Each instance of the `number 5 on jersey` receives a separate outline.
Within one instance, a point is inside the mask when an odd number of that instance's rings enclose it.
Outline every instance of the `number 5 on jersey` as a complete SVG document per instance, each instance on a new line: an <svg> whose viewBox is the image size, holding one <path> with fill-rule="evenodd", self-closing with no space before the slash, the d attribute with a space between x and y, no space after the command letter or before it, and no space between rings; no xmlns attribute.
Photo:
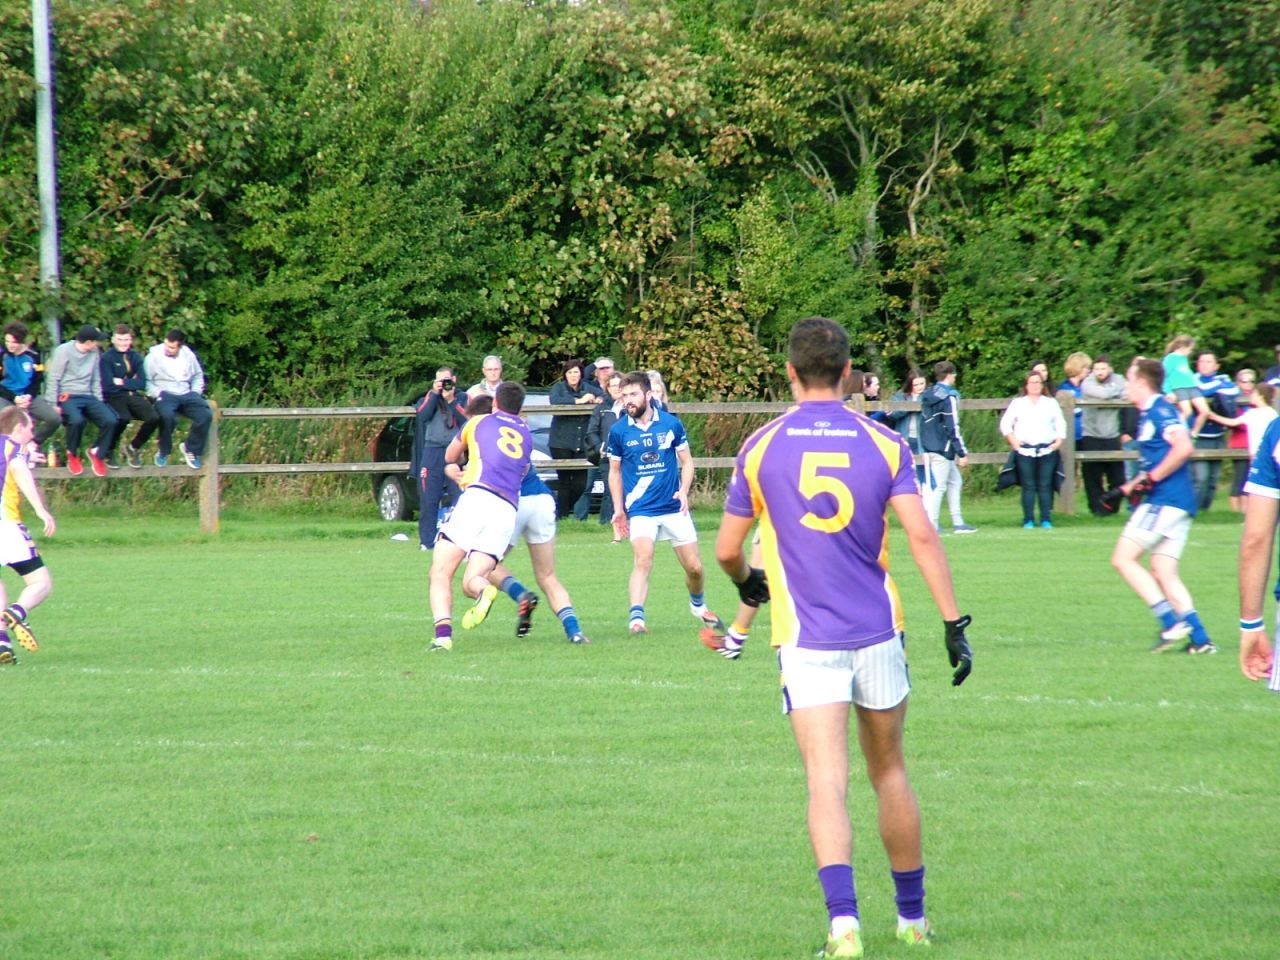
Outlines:
<svg viewBox="0 0 1280 960"><path fill-rule="evenodd" d="M850 466L850 455L845 452L807 452L802 457L798 491L808 500L812 500L822 494L828 494L836 500L836 511L832 516L822 517L810 510L800 518L800 523L809 529L830 534L837 533L846 528L854 516L854 497L847 485L835 476L819 474L820 470L847 470Z"/></svg>

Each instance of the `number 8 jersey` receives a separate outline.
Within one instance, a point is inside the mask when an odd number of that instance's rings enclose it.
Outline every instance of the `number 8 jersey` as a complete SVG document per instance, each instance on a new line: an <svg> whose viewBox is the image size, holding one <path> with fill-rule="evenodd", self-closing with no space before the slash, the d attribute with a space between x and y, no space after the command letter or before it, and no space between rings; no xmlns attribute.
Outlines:
<svg viewBox="0 0 1280 960"><path fill-rule="evenodd" d="M468 460L460 485L464 489L473 486L488 490L510 503L513 507L518 505L521 482L529 465L533 449L533 440L527 425L521 417L503 412L499 412L468 419L460 435L467 448Z"/></svg>
<svg viewBox="0 0 1280 960"><path fill-rule="evenodd" d="M856 649L889 640L903 629L901 601L888 571L887 500L902 494L918 495L911 451L903 437L835 401L810 401L761 428L746 441L738 455L724 510L738 517L759 517L759 533L770 590L773 646L791 644L814 649Z"/></svg>

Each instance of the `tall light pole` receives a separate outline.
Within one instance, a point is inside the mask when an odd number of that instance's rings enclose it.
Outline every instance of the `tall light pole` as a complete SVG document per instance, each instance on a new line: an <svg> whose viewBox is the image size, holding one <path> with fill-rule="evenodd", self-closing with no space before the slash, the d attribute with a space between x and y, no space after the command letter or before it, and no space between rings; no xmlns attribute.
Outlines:
<svg viewBox="0 0 1280 960"><path fill-rule="evenodd" d="M54 99L50 0L32 0L34 65L36 86L37 181L40 210L40 275L43 292L43 320L52 344L61 343L59 304L60 280L56 145L54 127Z"/></svg>

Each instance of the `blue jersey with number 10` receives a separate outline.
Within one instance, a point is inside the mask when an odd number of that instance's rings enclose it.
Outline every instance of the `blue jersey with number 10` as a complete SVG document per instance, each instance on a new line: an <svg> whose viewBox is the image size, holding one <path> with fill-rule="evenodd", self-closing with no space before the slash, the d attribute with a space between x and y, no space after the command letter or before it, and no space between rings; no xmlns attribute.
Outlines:
<svg viewBox="0 0 1280 960"><path fill-rule="evenodd" d="M611 429L608 439L607 450L610 460L620 461L624 496L623 511L632 516L662 516L679 512L682 505L677 497L681 481L678 451L689 448L683 424L675 415L651 406L651 420L643 427L628 415L621 416Z"/></svg>

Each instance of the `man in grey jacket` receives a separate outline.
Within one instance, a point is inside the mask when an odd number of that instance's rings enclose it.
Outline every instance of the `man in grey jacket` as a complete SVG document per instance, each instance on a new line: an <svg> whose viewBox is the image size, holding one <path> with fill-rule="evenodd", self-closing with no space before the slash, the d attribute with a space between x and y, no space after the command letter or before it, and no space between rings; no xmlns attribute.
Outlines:
<svg viewBox="0 0 1280 960"><path fill-rule="evenodd" d="M97 444L87 450L93 474L100 477L107 475L107 467L104 456L114 448L119 422L116 413L104 402L99 361L99 343L105 336L92 325L83 325L74 338L56 348L45 371L44 396L60 414L66 426L67 466L70 473L77 476L83 473L83 463L79 455L79 448L86 421L91 419L98 427Z"/></svg>
<svg viewBox="0 0 1280 960"><path fill-rule="evenodd" d="M163 342L151 347L144 361L147 394L153 401L160 420L156 466L167 466L178 413L190 419L191 425L185 442L180 444L180 450L187 465L192 469L200 469L209 429L213 416L211 407L202 395L205 387L205 379L202 367L194 351L188 346L185 332L176 328L168 331Z"/></svg>
<svg viewBox="0 0 1280 960"><path fill-rule="evenodd" d="M1081 451L1121 451L1121 407L1091 407L1087 406L1083 408L1082 433L1076 447ZM1104 504L1104 493L1125 484L1124 461L1111 460L1107 461L1082 461L1082 472L1090 511L1095 516L1110 516ZM1108 356L1101 355L1093 362L1091 374L1081 382L1081 396L1087 400L1117 401L1125 399L1126 379L1114 372Z"/></svg>

